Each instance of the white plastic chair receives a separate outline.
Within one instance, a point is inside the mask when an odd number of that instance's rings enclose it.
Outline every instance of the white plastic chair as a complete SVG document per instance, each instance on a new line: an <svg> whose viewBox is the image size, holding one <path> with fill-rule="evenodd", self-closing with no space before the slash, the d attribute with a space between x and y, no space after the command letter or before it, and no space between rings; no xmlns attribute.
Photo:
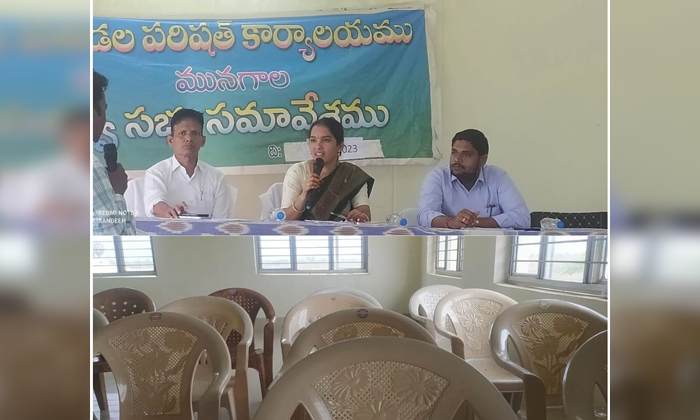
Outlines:
<svg viewBox="0 0 700 420"><path fill-rule="evenodd" d="M441 299L451 292L463 289L450 285L432 285L421 288L412 295L409 302L409 312L412 318L420 323L437 339L442 337L436 332L433 320L435 309Z"/></svg>
<svg viewBox="0 0 700 420"><path fill-rule="evenodd" d="M319 295L308 297L303 300L290 309L284 319L280 338L283 362L285 360L293 342L301 331L325 315L346 309L355 308L373 308L372 303L364 299L354 295L343 293L325 293Z"/></svg>
<svg viewBox="0 0 700 420"><path fill-rule="evenodd" d="M452 353L464 360L483 374L497 389L505 394L507 399L513 404L515 410L519 410L523 389L523 381L518 377L500 367L493 358L489 339L493 323L499 314L518 303L509 297L494 291L482 289L464 289L451 292L440 300L434 312L434 324L437 332L450 340Z"/></svg>
<svg viewBox="0 0 700 420"><path fill-rule="evenodd" d="M409 208L402 210L399 214L402 218L406 219L408 227L412 227L419 226L418 220L418 216L419 208Z"/></svg>
<svg viewBox="0 0 700 420"><path fill-rule="evenodd" d="M353 288L340 286L332 286L323 288L311 293L307 297L328 293L341 293L354 295L364 299L370 302L377 308L382 308L381 304L371 295L361 290Z"/></svg>
<svg viewBox="0 0 700 420"><path fill-rule="evenodd" d="M266 193L260 195L259 197L261 204L262 209L261 214L261 220L266 220L268 216L273 209L281 207L282 196L283 192L283 183L281 182L272 184Z"/></svg>
<svg viewBox="0 0 700 420"><path fill-rule="evenodd" d="M137 217L148 217L151 215L146 213L144 201L144 192L145 178L141 177L132 179L128 182L124 197L127 204L127 209L133 213Z"/></svg>

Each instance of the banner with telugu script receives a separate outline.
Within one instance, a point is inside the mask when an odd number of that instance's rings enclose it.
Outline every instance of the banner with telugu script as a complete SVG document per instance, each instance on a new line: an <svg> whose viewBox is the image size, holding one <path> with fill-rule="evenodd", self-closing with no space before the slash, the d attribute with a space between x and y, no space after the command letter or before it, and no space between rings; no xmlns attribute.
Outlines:
<svg viewBox="0 0 700 420"><path fill-rule="evenodd" d="M311 122L328 115L341 121L345 129L346 143L342 158L375 163L425 163L433 159L433 134L431 112L431 90L424 10L396 10L377 13L249 20L183 21L165 21L94 18L93 23L94 68L109 79L107 125L95 152L100 153L105 142L117 143L120 161L127 170L143 170L173 154L166 141L170 117L181 107L192 108L204 113L206 142L199 155L203 161L220 168L252 167L267 168L271 165L287 164L309 158L307 141Z"/></svg>

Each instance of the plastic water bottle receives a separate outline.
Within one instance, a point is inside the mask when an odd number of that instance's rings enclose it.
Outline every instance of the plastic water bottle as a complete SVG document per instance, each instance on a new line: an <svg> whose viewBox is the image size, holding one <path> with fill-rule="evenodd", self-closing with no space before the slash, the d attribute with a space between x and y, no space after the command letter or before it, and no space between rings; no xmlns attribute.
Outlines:
<svg viewBox="0 0 700 420"><path fill-rule="evenodd" d="M282 221L286 219L286 213L280 208L276 208L270 212L268 219L272 221Z"/></svg>
<svg viewBox="0 0 700 420"><path fill-rule="evenodd" d="M541 229L542 230L555 230L559 229L564 228L564 224L561 220L553 218L543 218L540 223Z"/></svg>
<svg viewBox="0 0 700 420"><path fill-rule="evenodd" d="M393 226L407 226L408 222L406 219L397 214L390 214L387 218L387 223Z"/></svg>

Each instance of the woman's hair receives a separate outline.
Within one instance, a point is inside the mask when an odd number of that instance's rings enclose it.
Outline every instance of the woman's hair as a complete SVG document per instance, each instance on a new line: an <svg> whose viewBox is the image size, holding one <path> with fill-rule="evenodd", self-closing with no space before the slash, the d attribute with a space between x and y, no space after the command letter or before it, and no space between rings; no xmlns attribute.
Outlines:
<svg viewBox="0 0 700 420"><path fill-rule="evenodd" d="M344 133L343 128L340 122L333 118L325 117L313 122L310 128L310 132L317 126L322 126L327 128L335 139L338 144L344 142Z"/></svg>

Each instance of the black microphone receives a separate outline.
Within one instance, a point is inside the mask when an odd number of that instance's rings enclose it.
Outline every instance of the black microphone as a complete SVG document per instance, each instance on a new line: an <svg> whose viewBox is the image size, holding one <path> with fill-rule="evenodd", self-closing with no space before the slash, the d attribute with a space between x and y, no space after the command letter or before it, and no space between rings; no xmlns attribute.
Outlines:
<svg viewBox="0 0 700 420"><path fill-rule="evenodd" d="M317 189L313 189L309 191L307 198L306 210L310 210L316 202L318 198L318 193ZM313 166L313 174L320 175L324 165L324 160L320 157L315 159Z"/></svg>
<svg viewBox="0 0 700 420"><path fill-rule="evenodd" d="M115 172L117 168L117 148L115 144L111 143L108 143L103 146L104 157L108 172Z"/></svg>

